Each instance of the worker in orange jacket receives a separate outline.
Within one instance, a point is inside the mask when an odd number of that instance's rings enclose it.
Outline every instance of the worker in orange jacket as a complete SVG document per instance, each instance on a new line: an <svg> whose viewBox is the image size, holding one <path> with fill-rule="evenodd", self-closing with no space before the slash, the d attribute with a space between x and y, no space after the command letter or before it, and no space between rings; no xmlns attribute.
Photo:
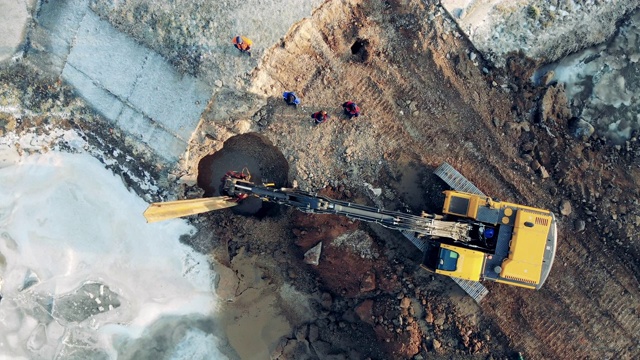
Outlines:
<svg viewBox="0 0 640 360"><path fill-rule="evenodd" d="M232 42L237 49L244 53L245 52L249 54L251 57L251 54L250 50L252 45L252 41L246 37L244 36L238 35L240 36L235 36L232 40Z"/></svg>

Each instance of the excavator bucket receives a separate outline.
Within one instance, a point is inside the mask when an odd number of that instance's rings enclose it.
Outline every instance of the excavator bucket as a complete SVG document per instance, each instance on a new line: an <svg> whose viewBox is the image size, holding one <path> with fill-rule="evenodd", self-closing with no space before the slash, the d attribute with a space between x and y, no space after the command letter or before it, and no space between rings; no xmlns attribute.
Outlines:
<svg viewBox="0 0 640 360"><path fill-rule="evenodd" d="M226 197L216 197L175 201L154 203L150 204L143 214L148 223L156 222L186 216L232 207L239 204L233 200L233 198L224 196Z"/></svg>

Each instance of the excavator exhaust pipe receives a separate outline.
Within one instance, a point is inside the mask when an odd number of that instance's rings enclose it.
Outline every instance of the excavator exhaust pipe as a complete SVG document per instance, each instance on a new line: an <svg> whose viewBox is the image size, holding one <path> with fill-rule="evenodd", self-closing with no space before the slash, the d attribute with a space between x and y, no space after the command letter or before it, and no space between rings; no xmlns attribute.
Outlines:
<svg viewBox="0 0 640 360"><path fill-rule="evenodd" d="M183 200L154 203L150 204L143 214L149 224L150 223L197 214L232 207L239 204L230 197L224 196L222 197L217 197L197 199Z"/></svg>

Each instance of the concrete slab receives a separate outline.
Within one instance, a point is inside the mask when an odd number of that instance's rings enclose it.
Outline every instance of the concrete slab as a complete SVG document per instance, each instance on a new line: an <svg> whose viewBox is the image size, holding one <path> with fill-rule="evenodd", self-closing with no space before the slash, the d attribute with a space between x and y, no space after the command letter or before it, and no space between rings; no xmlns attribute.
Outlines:
<svg viewBox="0 0 640 360"><path fill-rule="evenodd" d="M135 107L184 141L189 140L199 121L200 115L204 110L212 94L211 87L191 76L178 74L161 56L155 53L150 53L142 71L138 74L138 79L133 92L127 100Z"/></svg>
<svg viewBox="0 0 640 360"><path fill-rule="evenodd" d="M88 9L89 0L59 0L57 1L43 1L38 11L36 20L39 26L48 30L51 34L64 41L70 44L76 33L80 25L81 21L89 10Z"/></svg>
<svg viewBox="0 0 640 360"><path fill-rule="evenodd" d="M93 106L95 110L115 123L115 120L122 110L123 104L119 99L108 91L98 85L94 80L71 65L67 64L64 68L62 75L64 79L76 89L77 93Z"/></svg>
<svg viewBox="0 0 640 360"><path fill-rule="evenodd" d="M165 130L156 123L136 110L128 106L124 107L116 122L121 129L125 129L153 150L159 155L169 161L177 161L179 157L187 147L187 142L181 140Z"/></svg>
<svg viewBox="0 0 640 360"><path fill-rule="evenodd" d="M64 1L52 1L42 2L38 10L34 28L30 30L29 37L31 42L31 46L28 56L30 62L41 69L58 76L62 73L74 39L83 18L88 11L88 0L68 0Z"/></svg>
<svg viewBox="0 0 640 360"><path fill-rule="evenodd" d="M158 54L142 46L87 9L80 19L81 10L69 9L65 12L58 9L45 12L48 19L57 18L72 19L79 22L76 28L71 20L61 22L62 29L51 30L61 36L50 35L48 42L44 39L47 35L45 26L33 32L42 39L42 51L50 53L50 62L65 62L61 74L64 79L76 88L77 92L99 112L117 126L146 145L167 161L176 162L186 149L191 135L198 125L201 115L208 103L213 89L205 83L189 75L181 75ZM41 23L55 27L56 23L48 20ZM66 54L67 38L70 49ZM74 0L75 3L84 4L84 1Z"/></svg>
<svg viewBox="0 0 640 360"><path fill-rule="evenodd" d="M37 26L31 30L29 36L31 43L31 47L28 52L28 61L35 66L58 77L62 73L66 60L66 58L70 50L70 45L61 39L52 35L50 31L42 27Z"/></svg>
<svg viewBox="0 0 640 360"><path fill-rule="evenodd" d="M88 11L84 17L77 32L74 45L67 59L67 66L71 65L89 77L95 82L122 100L126 100L132 92L138 76L150 51L135 42L90 11Z"/></svg>
<svg viewBox="0 0 640 360"><path fill-rule="evenodd" d="M24 40L26 27L31 18L31 12L33 9L34 0L0 0L0 61L8 59L12 57Z"/></svg>

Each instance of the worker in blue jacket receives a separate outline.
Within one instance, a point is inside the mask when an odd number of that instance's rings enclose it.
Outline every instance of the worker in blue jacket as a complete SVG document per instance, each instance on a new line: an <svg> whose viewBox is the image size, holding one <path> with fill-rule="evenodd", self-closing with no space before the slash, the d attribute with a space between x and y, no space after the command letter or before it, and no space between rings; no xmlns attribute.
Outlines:
<svg viewBox="0 0 640 360"><path fill-rule="evenodd" d="M288 105L292 105L295 107L300 104L300 100L299 99L294 92L285 91L283 94L283 97L285 101Z"/></svg>

